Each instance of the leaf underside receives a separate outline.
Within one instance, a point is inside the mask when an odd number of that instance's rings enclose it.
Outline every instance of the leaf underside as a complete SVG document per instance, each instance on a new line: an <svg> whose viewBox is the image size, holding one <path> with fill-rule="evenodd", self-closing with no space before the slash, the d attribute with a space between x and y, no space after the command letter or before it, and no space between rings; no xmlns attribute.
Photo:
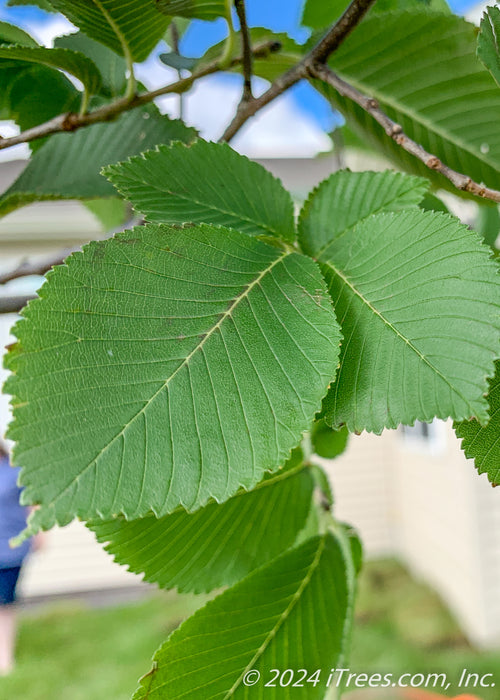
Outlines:
<svg viewBox="0 0 500 700"><path fill-rule="evenodd" d="M273 475L269 475L250 492L242 491L222 504L212 503L190 515L181 509L160 519L151 516L126 522L123 518L106 521L94 521L88 524L100 543L108 542L105 548L118 563L126 565L132 572L144 574L144 579L167 589L177 587L180 592L202 593L233 584L290 547L305 524L311 506L313 479L309 468L302 464L302 456L299 449L298 460L292 458L285 468Z"/></svg>
<svg viewBox="0 0 500 700"><path fill-rule="evenodd" d="M478 45L477 52L480 59L493 76L500 87L500 8L496 6L487 8L482 18L480 26L481 30L478 39Z"/></svg>
<svg viewBox="0 0 500 700"><path fill-rule="evenodd" d="M346 424L350 431L368 430L379 433L385 427L395 428L399 423L412 424L416 420L429 421L435 416L460 420L475 417L482 422L488 420L486 394L488 378L494 371L493 360L498 356L500 296L498 292L498 268L476 234L445 214L415 210L373 215L365 219L359 210L360 223L348 229L356 217L356 194L343 200L346 209L339 218L343 225L335 225L335 193L348 191L345 182L351 175L344 173L334 177L310 197L301 216L299 238L308 252L318 260L327 281L344 337L337 380L324 401L323 414L327 423L335 427ZM385 175L371 175L375 191L385 191L380 185ZM330 242L324 243L330 221L332 230ZM375 210L381 203L374 198L369 205ZM313 230L320 232L316 245L312 234ZM370 174L363 174L367 184Z"/></svg>
<svg viewBox="0 0 500 700"><path fill-rule="evenodd" d="M155 654L153 670L142 679L133 700L178 699L188 697L194 700L211 700L217 698L247 698L281 700L309 700L324 697L326 678L316 685L304 681L301 687L281 687L278 681L275 687L265 687L271 668L292 669L299 679L299 669L313 670L334 668L341 662L350 615L351 593L343 550L333 535L327 534L310 540L259 570L200 609L177 630ZM243 683L244 674L251 669L259 672L261 680L249 690Z"/></svg>
<svg viewBox="0 0 500 700"><path fill-rule="evenodd" d="M92 243L51 272L37 299L28 305L14 331L18 341L5 362L12 373L5 390L13 395L14 421L8 435L17 442L13 457L23 468L24 501L43 505L33 516L31 528L69 522L74 516L109 518L121 514L133 519L152 512L161 517L181 505L195 511L211 498L224 502L241 487L252 488L266 472L281 467L310 424L337 369L340 332L317 264L296 252L284 252L236 231L208 226L180 228L152 225L140 227L104 242Z"/></svg>
<svg viewBox="0 0 500 700"><path fill-rule="evenodd" d="M125 56L130 55L131 59L139 62L145 60L156 45L163 37L170 20L158 11L155 0L91 0L51 0L51 5L58 11L62 13L76 26L91 38L102 43L121 55Z"/></svg>
<svg viewBox="0 0 500 700"><path fill-rule="evenodd" d="M495 486L500 485L500 362L496 362L496 375L490 382L490 388L488 396L490 421L486 426L481 426L477 420L460 422L454 425L458 437L462 439L462 447L467 457L473 459L480 475L486 473L489 480Z"/></svg>
<svg viewBox="0 0 500 700"><path fill-rule="evenodd" d="M205 20L214 20L220 17L226 16L227 12L226 4L225 0L157 0L158 9L165 14L176 17L193 18Z"/></svg>
<svg viewBox="0 0 500 700"><path fill-rule="evenodd" d="M34 201L65 199L89 199L103 197L117 197L117 192L101 173L102 167L145 149L152 148L157 144L180 139L190 142L197 133L180 122L159 114L156 108L146 108L124 114L114 122L93 125L74 133L53 135L45 145L34 155L18 178L0 197L0 216Z"/></svg>
<svg viewBox="0 0 500 700"><path fill-rule="evenodd" d="M500 109L500 92L492 77L476 57L476 28L457 16L417 12L394 12L367 16L330 60L333 70L364 93L376 99L388 116L401 126L406 134L455 170L466 173L476 181L500 190L500 131L497 126ZM446 178L431 171L418 160L399 147L369 115L349 100L342 98L325 84L317 83L321 90L344 115L351 126L362 136L406 170L432 178L437 185L446 188L452 187Z"/></svg>
<svg viewBox="0 0 500 700"><path fill-rule="evenodd" d="M276 236L292 242L295 236L293 203L289 193L283 188L282 184L260 165L237 153L226 144L217 144L199 140L189 146L175 143L170 146L159 146L157 150L145 153L126 162L111 166L103 171L122 195L131 202L135 209L145 215L148 221L166 223L202 222L231 227L251 235Z"/></svg>

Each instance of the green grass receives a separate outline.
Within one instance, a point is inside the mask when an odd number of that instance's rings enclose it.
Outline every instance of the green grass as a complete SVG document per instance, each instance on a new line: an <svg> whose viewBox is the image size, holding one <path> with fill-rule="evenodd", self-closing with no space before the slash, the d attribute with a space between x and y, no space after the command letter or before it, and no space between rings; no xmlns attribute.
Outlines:
<svg viewBox="0 0 500 700"><path fill-rule="evenodd" d="M360 581L356 618L349 665L355 673L392 673L397 676L406 673L446 673L452 685L447 692L436 687L435 692L451 697L467 692L478 696L483 700L498 700L500 679L500 651L486 652L473 649L438 596L426 586L413 580L396 562L387 561L370 564L366 566ZM481 676L490 673L494 673L497 687L489 689L458 689L457 684L464 668Z"/></svg>
<svg viewBox="0 0 500 700"><path fill-rule="evenodd" d="M25 612L21 617L19 635L17 668L9 678L0 680L0 700L129 700L140 676L149 670L151 655L173 628L201 602L192 597L158 593L140 602L107 609L89 609L81 604L57 603L39 612ZM380 562L367 565L361 579L352 654L349 665L353 671L368 673L445 672L452 678L459 677L463 668L483 674L500 669L500 653L479 653L472 649L437 596L426 587L413 581L400 566L392 562ZM484 700L498 700L498 688L476 693ZM451 698L459 692L453 686L448 693Z"/></svg>

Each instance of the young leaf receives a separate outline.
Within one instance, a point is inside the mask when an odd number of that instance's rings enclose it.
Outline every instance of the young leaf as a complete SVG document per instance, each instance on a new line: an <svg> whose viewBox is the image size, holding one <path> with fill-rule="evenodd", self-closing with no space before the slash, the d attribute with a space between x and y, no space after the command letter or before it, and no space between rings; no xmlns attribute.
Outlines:
<svg viewBox="0 0 500 700"><path fill-rule="evenodd" d="M494 486L500 485L500 361L496 362L496 374L490 382L488 398L490 408L489 412L490 418L489 423L485 426L481 426L477 420L467 421L453 424L457 435L462 440L462 447L467 457L475 460L475 464L479 474L486 473L489 480Z"/></svg>
<svg viewBox="0 0 500 700"><path fill-rule="evenodd" d="M101 76L96 66L91 59L79 52L61 48L32 47L17 45L0 46L0 71L2 60L16 60L43 65L65 71L81 81L88 96L98 93L101 83Z"/></svg>
<svg viewBox="0 0 500 700"><path fill-rule="evenodd" d="M478 39L477 54L480 59L493 76L500 87L500 8L496 7L487 7L480 24L480 33Z"/></svg>
<svg viewBox="0 0 500 700"><path fill-rule="evenodd" d="M17 180L0 197L0 217L15 209L35 201L63 199L89 199L101 197L117 197L117 192L101 173L102 167L137 153L144 149L152 148L157 144L179 139L191 141L197 133L179 121L172 121L166 116L159 114L155 108L135 110L124 114L114 122L93 125L74 133L54 135L32 158Z"/></svg>
<svg viewBox="0 0 500 700"><path fill-rule="evenodd" d="M324 697L330 669L341 665L350 626L353 585L352 562L348 562L349 552L331 533L311 539L262 568L200 609L170 636L154 657L154 667L142 680L133 700L175 700L188 697L192 700L207 700L215 698L230 698L265 697L283 700L310 700ZM291 669L299 685L263 687L272 677L270 670L275 669ZM323 674L317 683L306 681L316 669L322 669ZM249 693L246 681L260 677ZM301 669L307 670L304 678Z"/></svg>
<svg viewBox="0 0 500 700"><path fill-rule="evenodd" d="M335 430L328 426L322 419L315 422L311 431L311 440L314 451L318 456L328 459L335 458L344 452L347 446L349 434L345 427Z"/></svg>
<svg viewBox="0 0 500 700"><path fill-rule="evenodd" d="M165 14L170 16L201 19L204 20L214 20L220 17L225 17L227 13L227 4L225 0L157 0L158 9Z"/></svg>
<svg viewBox="0 0 500 700"><path fill-rule="evenodd" d="M349 230L375 213L395 211L417 207L427 192L429 184L426 180L390 171L378 173L368 171L356 173L348 171L338 171L325 180L310 194L301 211L299 223L299 242L305 252L316 257L323 248L328 246L333 238L339 238Z"/></svg>
<svg viewBox="0 0 500 700"><path fill-rule="evenodd" d="M342 78L379 102L381 107L394 121L402 126L406 134L455 170L466 173L474 180L496 188L500 178L500 130L497 123L500 110L500 91L489 73L478 60L476 54L476 29L458 16L412 11L368 15L335 54L332 67ZM444 177L433 172L397 145L367 113L323 84L317 83L332 102L344 115L351 126L376 147L408 171L432 177L437 185L448 189L452 186Z"/></svg>
<svg viewBox="0 0 500 700"><path fill-rule="evenodd" d="M167 589L176 587L182 592L205 592L236 583L257 568L280 554L294 544L298 534L304 526L311 507L313 480L309 467L303 464L300 451L280 472L268 476L250 492L241 491L223 504L211 503L191 515L182 509L159 519L152 516L127 522L122 518L106 521L93 521L88 525L95 533L99 542L109 542L105 548L118 563L126 565L135 573L144 573L144 579Z"/></svg>
<svg viewBox="0 0 500 700"><path fill-rule="evenodd" d="M13 396L14 418L9 435L16 442L15 461L23 467L24 501L43 505L33 516L33 528L68 522L74 517L107 519L122 514L127 518L170 513L180 505L193 512L212 498L222 503L243 487L250 490L267 471L275 471L284 464L317 411L338 364L340 334L328 294L316 263L296 252L284 251L233 230L208 226L177 227L148 225L90 245L50 273L37 298L28 305L14 331L18 340L5 361L12 374L4 389Z"/></svg>
<svg viewBox="0 0 500 700"><path fill-rule="evenodd" d="M58 11L62 13L76 26L91 38L102 43L121 55L133 61L141 62L146 59L152 50L163 37L170 20L158 11L154 0L99 0L51 0L52 6Z"/></svg>
<svg viewBox="0 0 500 700"><path fill-rule="evenodd" d="M475 417L482 423L488 419L486 399L487 379L494 371L493 362L498 355L500 332L500 302L498 268L489 258L491 252L480 243L479 236L448 215L417 210L391 214L376 214L340 235L335 231L330 243L318 246L315 255L323 270L344 335L340 369L335 383L324 402L324 416L327 423L335 427L345 423L350 431L366 430L380 433L384 427L395 428L399 423L412 424L415 420L428 421L435 416L460 420Z"/></svg>
<svg viewBox="0 0 500 700"><path fill-rule="evenodd" d="M82 32L77 32L72 34L57 37L54 42L55 48L65 48L74 51L78 51L89 57L96 65L102 77L102 84L101 93L110 97L115 97L121 95L125 91L126 83L126 60L102 44L91 39Z"/></svg>
<svg viewBox="0 0 500 700"><path fill-rule="evenodd" d="M278 180L260 165L237 153L226 144L209 143L199 139L189 147L175 143L170 146L159 146L156 151L152 151L105 169L104 173L123 196L131 202L135 209L145 215L148 221L169 223L202 222L231 227L254 236L277 236L287 241L293 241L295 237L294 211L291 197Z"/></svg>

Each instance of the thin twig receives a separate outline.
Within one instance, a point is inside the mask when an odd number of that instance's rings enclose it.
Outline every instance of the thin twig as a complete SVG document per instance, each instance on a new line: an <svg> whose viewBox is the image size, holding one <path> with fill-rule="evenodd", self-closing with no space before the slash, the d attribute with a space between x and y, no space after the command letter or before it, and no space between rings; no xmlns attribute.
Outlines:
<svg viewBox="0 0 500 700"><path fill-rule="evenodd" d="M31 299L35 298L33 294L29 296L24 296L0 297L0 314L5 314L16 313L20 311Z"/></svg>
<svg viewBox="0 0 500 700"><path fill-rule="evenodd" d="M28 276L39 276L43 275L54 266L61 264L68 255L80 248L78 246L60 251L54 256L35 262L24 261L15 268L7 272L0 275L0 285L3 285L15 279Z"/></svg>
<svg viewBox="0 0 500 700"><path fill-rule="evenodd" d="M422 162L426 167L439 173L449 180L458 190L465 191L477 196L500 203L500 191L490 189L473 181L469 176L458 172L450 168L434 155L425 150L422 146L407 136L403 131L402 127L387 116L380 107L376 100L365 95L339 77L327 66L323 64L316 64L310 68L311 77L322 80L335 89L340 95L349 99L356 103L381 125L387 135L391 138L403 149Z"/></svg>
<svg viewBox="0 0 500 700"><path fill-rule="evenodd" d="M223 142L230 142L248 120L264 107L302 79L308 77L310 67L316 64L324 62L343 42L361 20L375 0L353 0L340 18L319 42L302 60L272 83L268 90L259 97L249 101L239 109L219 140Z"/></svg>
<svg viewBox="0 0 500 700"><path fill-rule="evenodd" d="M62 114L42 124L26 130L15 136L7 138L0 138L0 150L22 143L30 142L52 134L75 131L93 124L113 120L122 113L151 102L158 97L172 93L179 94L188 90L199 79L219 71L221 61L217 59L200 68L190 76L158 89L130 97L125 97L85 114L68 113ZM265 57L281 48L279 42L269 41L255 47L254 54L258 58ZM243 63L243 56L233 58L230 62L229 67Z"/></svg>
<svg viewBox="0 0 500 700"><path fill-rule="evenodd" d="M253 57L250 33L246 17L246 10L244 0L235 0L235 6L239 21L242 43L242 54L243 58L242 65L244 80L242 102L244 103L253 100L252 85Z"/></svg>

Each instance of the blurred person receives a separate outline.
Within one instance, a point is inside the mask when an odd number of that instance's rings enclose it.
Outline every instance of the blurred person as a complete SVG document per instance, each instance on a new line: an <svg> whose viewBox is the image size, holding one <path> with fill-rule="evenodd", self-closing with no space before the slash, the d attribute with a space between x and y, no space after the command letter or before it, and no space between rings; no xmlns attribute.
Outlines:
<svg viewBox="0 0 500 700"><path fill-rule="evenodd" d="M0 441L0 676L8 674L14 668L14 657L16 634L16 612L14 604L16 600L16 587L23 564L31 548L31 541L27 540L20 547L11 548L8 541L25 528L29 508L20 505L19 500L21 489L17 484L19 469L10 467L9 455L5 445Z"/></svg>

